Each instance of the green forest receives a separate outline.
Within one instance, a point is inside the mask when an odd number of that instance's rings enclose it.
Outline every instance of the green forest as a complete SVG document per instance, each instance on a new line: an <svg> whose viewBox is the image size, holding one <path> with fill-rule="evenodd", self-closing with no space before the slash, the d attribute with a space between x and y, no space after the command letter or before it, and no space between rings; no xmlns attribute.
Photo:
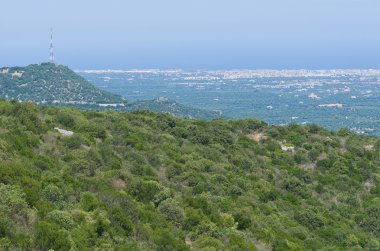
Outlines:
<svg viewBox="0 0 380 251"><path fill-rule="evenodd" d="M229 250L380 250L380 138L357 135L345 129L333 132L314 125L272 126L256 119L203 121L179 118L171 115L144 111L132 112L100 111L51 106L41 107L31 103L0 101L0 250ZM74 132L69 137L56 128Z"/></svg>

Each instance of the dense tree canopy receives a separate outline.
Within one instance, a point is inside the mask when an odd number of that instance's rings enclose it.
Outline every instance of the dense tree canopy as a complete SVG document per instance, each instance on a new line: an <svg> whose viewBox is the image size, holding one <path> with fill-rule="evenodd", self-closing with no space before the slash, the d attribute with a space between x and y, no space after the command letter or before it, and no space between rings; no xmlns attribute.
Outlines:
<svg viewBox="0 0 380 251"><path fill-rule="evenodd" d="M236 121L214 120L209 122L182 119L168 115L148 112L121 113L109 111L88 111L59 107L39 107L33 104L0 101L0 250L242 250L380 250L380 139L355 135L345 130L331 132L314 125L271 126L254 119ZM54 127L75 132L73 136L63 137ZM295 151L285 150L283 146L289 147Z"/></svg>

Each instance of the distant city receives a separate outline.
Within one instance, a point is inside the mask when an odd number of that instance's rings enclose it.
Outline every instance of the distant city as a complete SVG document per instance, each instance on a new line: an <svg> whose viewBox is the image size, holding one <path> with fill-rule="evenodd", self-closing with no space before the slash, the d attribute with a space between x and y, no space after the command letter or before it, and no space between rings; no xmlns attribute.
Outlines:
<svg viewBox="0 0 380 251"><path fill-rule="evenodd" d="M209 74L211 79L215 79L215 77L226 79L252 78L255 77L322 77L343 76L352 75L375 76L380 76L380 69L336 69L308 70L304 69L296 70L277 70L269 69L247 70L214 70L206 71L208 70L198 71L189 71L178 69L171 70L149 69L138 69L122 70L102 69L100 70L76 70L77 73L98 74L102 74L109 73L113 74L132 73L168 74L184 74L205 73Z"/></svg>
<svg viewBox="0 0 380 251"><path fill-rule="evenodd" d="M130 100L151 99L163 96L189 106L217 111L227 118L235 119L251 117L256 117L270 123L282 125L293 123L305 124L310 123L315 123L331 129L347 128L358 133L375 134L380 135L380 69L340 69L318 70L229 70L197 71L146 69L142 70L135 69L133 70L77 70L76 72L86 78L99 88L119 94Z"/></svg>

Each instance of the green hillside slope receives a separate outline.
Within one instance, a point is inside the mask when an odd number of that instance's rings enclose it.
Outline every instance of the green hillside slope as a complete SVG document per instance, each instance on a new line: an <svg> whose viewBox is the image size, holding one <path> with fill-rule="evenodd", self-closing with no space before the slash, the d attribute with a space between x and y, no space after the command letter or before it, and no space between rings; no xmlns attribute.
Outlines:
<svg viewBox="0 0 380 251"><path fill-rule="evenodd" d="M355 135L345 130L333 133L312 125L306 126L293 125L281 127L271 126L253 119L236 121L214 120L210 122L183 119L163 114L144 112L123 113L110 111L85 111L64 107L39 107L35 104L0 101L0 250L256 250L380 250L380 139Z"/></svg>
<svg viewBox="0 0 380 251"><path fill-rule="evenodd" d="M12 99L22 101L30 101L40 103L76 103L80 104L115 103L123 103L122 97L98 89L83 78L65 66L48 63L44 63L39 65L36 64L23 67L0 68L0 96L8 99Z"/></svg>

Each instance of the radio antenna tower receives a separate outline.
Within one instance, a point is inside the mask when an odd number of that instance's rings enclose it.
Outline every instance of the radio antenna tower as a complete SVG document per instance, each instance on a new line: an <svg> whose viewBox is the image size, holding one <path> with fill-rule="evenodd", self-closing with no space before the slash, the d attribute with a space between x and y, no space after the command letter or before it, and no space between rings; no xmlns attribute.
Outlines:
<svg viewBox="0 0 380 251"><path fill-rule="evenodd" d="M49 62L53 64L55 64L54 52L53 41L53 28L51 28L50 41L50 47Z"/></svg>

